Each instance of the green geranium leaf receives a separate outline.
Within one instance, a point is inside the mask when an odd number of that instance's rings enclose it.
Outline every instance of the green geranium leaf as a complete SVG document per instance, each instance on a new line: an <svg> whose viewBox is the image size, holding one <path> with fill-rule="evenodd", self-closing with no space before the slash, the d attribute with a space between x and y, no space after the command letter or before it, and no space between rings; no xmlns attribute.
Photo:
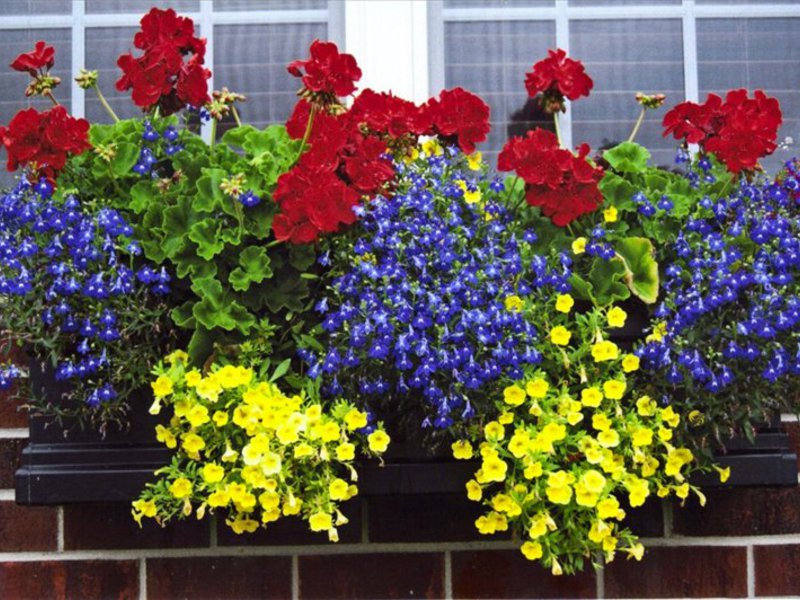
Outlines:
<svg viewBox="0 0 800 600"><path fill-rule="evenodd" d="M645 148L632 142L624 142L611 149L607 150L603 153L603 157L611 166L615 171L626 173L639 173L645 170L647 166L647 162L651 156L650 152Z"/></svg>
<svg viewBox="0 0 800 600"><path fill-rule="evenodd" d="M305 305L303 301L308 295L308 285L306 281L300 278L298 273L292 269L285 269L277 273L273 281L271 281L269 286L261 286L263 290L263 300L271 312L275 313L285 308L291 311L301 311Z"/></svg>
<svg viewBox="0 0 800 600"><path fill-rule="evenodd" d="M245 335L255 323L255 319L252 314L230 297L228 293L224 292L222 285L218 280L212 277L193 279L192 290L202 299L193 306L193 314L199 324L210 330L218 328L228 331L239 330Z"/></svg>
<svg viewBox="0 0 800 600"><path fill-rule="evenodd" d="M231 214L235 214L232 203L232 199L228 198L222 191L220 185L226 176L226 172L221 169L203 169L203 176L198 179L196 185L197 191L197 195L194 199L193 207L195 211L210 213L215 213L221 210Z"/></svg>
<svg viewBox="0 0 800 600"><path fill-rule="evenodd" d="M594 262L588 276L589 282L592 287L592 295L595 304L600 307L607 306L626 299L630 296L630 291L623 281L626 271L625 266L621 259L604 260L597 258Z"/></svg>
<svg viewBox="0 0 800 600"><path fill-rule="evenodd" d="M150 181L140 181L131 188L131 199L128 207L138 215L147 210L154 200L153 186Z"/></svg>
<svg viewBox="0 0 800 600"><path fill-rule="evenodd" d="M198 245L197 254L205 260L211 260L224 249L225 243L218 234L218 228L217 221L212 218L208 218L193 224L189 231L188 237Z"/></svg>
<svg viewBox="0 0 800 600"><path fill-rule="evenodd" d="M632 199L636 191L636 187L630 182L624 178L608 170L598 185L598 187L607 204L615 206L619 211L636 211L636 206Z"/></svg>
<svg viewBox="0 0 800 600"><path fill-rule="evenodd" d="M185 196L180 196L175 205L169 207L164 210L163 228L165 236L163 244L165 254L171 258L184 246L184 242L190 229L196 223L201 219L197 212L193 210L191 197Z"/></svg>
<svg viewBox="0 0 800 600"><path fill-rule="evenodd" d="M571 292L576 299L585 301L594 302L594 298L592 292L592 285L578 275L573 273L570 278L569 281L572 288Z"/></svg>
<svg viewBox="0 0 800 600"><path fill-rule="evenodd" d="M174 323L179 327L193 329L196 325L196 319L195 319L192 311L194 303L194 300L189 300L171 310L171 316Z"/></svg>
<svg viewBox="0 0 800 600"><path fill-rule="evenodd" d="M193 333L188 345L187 352L192 363L197 366L203 365L212 352L214 343L215 336L209 331L202 327L198 327Z"/></svg>
<svg viewBox="0 0 800 600"><path fill-rule="evenodd" d="M298 270L303 272L310 268L316 261L316 254L313 245L309 244L303 245L289 245L289 263Z"/></svg>
<svg viewBox="0 0 800 600"><path fill-rule="evenodd" d="M630 237L620 240L615 247L618 258L622 261L625 271L624 281L634 295L647 304L655 303L658 297L659 289L659 281L658 264L654 257L655 248L649 238Z"/></svg>
<svg viewBox="0 0 800 600"><path fill-rule="evenodd" d="M258 246L250 246L241 253L239 259L239 266L230 273L229 280L234 290L242 292L248 290L252 283L261 283L263 280L272 276L272 272L270 264L270 259L264 247Z"/></svg>
<svg viewBox="0 0 800 600"><path fill-rule="evenodd" d="M244 125L242 126L234 127L225 132L221 139L221 142L230 146L242 148L249 135L258 131L256 128L250 125Z"/></svg>
<svg viewBox="0 0 800 600"><path fill-rule="evenodd" d="M139 157L140 149L138 145L130 142L117 143L116 151L114 157L110 162L111 169L114 175L118 177L122 177L131 176L133 168Z"/></svg>

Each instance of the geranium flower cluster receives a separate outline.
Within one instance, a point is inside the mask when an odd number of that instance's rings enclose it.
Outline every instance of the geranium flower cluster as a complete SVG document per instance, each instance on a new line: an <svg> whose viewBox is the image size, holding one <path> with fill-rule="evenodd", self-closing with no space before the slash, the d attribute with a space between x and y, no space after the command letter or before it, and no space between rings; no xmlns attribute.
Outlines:
<svg viewBox="0 0 800 600"><path fill-rule="evenodd" d="M776 141L778 129L782 122L782 115L778 101L769 97L761 90L756 90L753 98L749 98L747 89L729 90L724 101L716 94L709 94L704 104L685 102L677 105L666 114L663 121L665 136L672 135L677 139L689 144L699 144L703 151L713 153L734 174L744 170L751 171L757 168L759 159L772 153L777 147Z"/></svg>
<svg viewBox="0 0 800 600"><path fill-rule="evenodd" d="M135 382L135 372L146 373L153 357L144 352L144 365L120 362L128 344L150 343L149 336L135 337L145 329L155 327L146 308L149 296L166 294L169 290L169 274L144 266L137 272L127 265L140 251L129 224L115 211L107 208L93 209L84 205L72 194L58 200L51 198L52 188L45 180L34 188L22 179L13 190L0 197L0 298L21 297L27 300L9 302L3 312L2 329L13 337L34 330L30 340L53 361L55 380L69 383L70 397L94 407L111 402L118 398L114 373L123 367Z"/></svg>
<svg viewBox="0 0 800 600"><path fill-rule="evenodd" d="M748 426L743 418L751 418L749 412L760 414L778 401L790 377L800 374L800 298L797 294L796 280L800 266L800 223L797 210L797 200L800 181L796 163L788 163L786 172L773 181L741 182L735 193L718 199L706 198L701 201L698 213L687 222L676 243L677 260L666 268L665 297L656 314L662 321L650 341L638 351L648 369L663 372L670 389L666 391L700 413L697 417L725 430ZM753 407L743 413L734 408L743 403Z"/></svg>
<svg viewBox="0 0 800 600"><path fill-rule="evenodd" d="M175 412L168 426L157 425L157 437L167 448L176 450L172 463L160 471L161 479L148 486L133 504L133 516L140 524L143 517L154 518L161 524L174 518L186 518L196 510L199 519L208 511L225 515L225 523L237 534L254 531L285 516L300 515L312 531L325 532L331 541L338 541L338 528L348 522L339 505L358 494L357 475L353 462L357 453L378 456L385 452L391 439L379 424L366 433L367 414L343 399L327 409L313 396L284 394L275 382L258 377L250 367L214 364L205 375L187 365L187 355L179 350L167 357L166 364L159 365L151 385L155 399L151 412L157 415L165 404Z"/></svg>
<svg viewBox="0 0 800 600"><path fill-rule="evenodd" d="M586 160L591 148L586 144L582 144L575 153L560 147L558 139L553 133L542 129L528 131L525 137L514 137L509 140L498 157L498 169L502 171L515 171L518 177L524 180L526 200L529 205L540 207L544 215L550 218L555 225L564 227L582 215L595 211L604 199L597 185L603 177L603 169Z"/></svg>
<svg viewBox="0 0 800 600"><path fill-rule="evenodd" d="M69 115L64 107L60 105L42 113L33 108L22 110L15 115L6 127L0 125L0 139L7 152L7 170L14 171L21 167L30 167L33 176L43 175L53 180L59 171L64 168L68 158L80 154L91 147L88 139L89 123L84 119L78 119Z"/></svg>
<svg viewBox="0 0 800 600"><path fill-rule="evenodd" d="M309 60L292 62L288 67L291 74L301 77L306 87L300 92L300 99L287 123L287 130L291 137L310 143L310 149L301 155L293 168L280 177L273 197L281 210L273 221L273 232L278 240L299 244L316 241L322 233L332 233L356 221L355 210L362 198L371 198L385 188L395 175L386 151L402 154L416 143L420 135L435 135L457 144L467 152L473 152L476 143L485 140L489 130L489 108L480 98L460 88L445 91L421 106L388 94L366 90L357 97L349 111L339 103L337 97L351 94L362 73L350 54L340 54L334 44L316 41L312 46Z"/></svg>
<svg viewBox="0 0 800 600"><path fill-rule="evenodd" d="M529 313L546 314L551 325L548 340L540 345L544 359L539 367L525 368L525 374L509 384L496 400L498 416L476 432L473 441L479 441L480 468L466 485L468 498L485 504L490 510L474 523L482 535L513 529L522 541L521 551L528 560L538 560L557 575L583 569L584 561L600 554L609 563L619 549L640 561L644 551L635 534L623 526L626 506L639 507L651 496L687 498L691 490L700 492L686 480L696 462L691 451L673 444L674 429L681 419L671 406L660 406L649 396L635 394L627 377L640 367L636 355L623 353L606 333L625 324L626 313L618 307L576 316L570 294L550 297L536 290L526 299ZM477 453L470 440L460 440L451 445L456 459L470 459Z"/></svg>
<svg viewBox="0 0 800 600"><path fill-rule="evenodd" d="M566 110L564 99L575 100L583 96L588 96L593 86L593 81L585 72L585 68L581 62L567 57L566 52L561 48L554 50L548 50L548 57L534 64L531 71L526 74L525 85L530 97L535 97L541 93L540 104L546 112L553 113Z"/></svg>
<svg viewBox="0 0 800 600"><path fill-rule="evenodd" d="M325 352L306 351L302 355L311 365L309 376L324 375L330 394L378 400L386 397L398 402L405 398L424 399L429 413L424 424L444 428L476 414L473 400L481 398L481 389L505 374L520 374L523 366L537 363L540 357L535 347L537 329L521 315L517 301L533 287L567 288L569 258L555 268L539 257L526 258L525 250L536 237L529 231L520 239L509 227L511 216L497 198L503 184L487 181L478 161L475 172L469 168L467 157L453 149L444 153L437 144L428 142L416 161L396 163L399 178L393 197L378 196L364 208L359 233L352 239L333 243L331 252L322 259L331 268L330 292L316 305L323 318Z"/></svg>
<svg viewBox="0 0 800 600"><path fill-rule="evenodd" d="M164 10L153 8L141 20L141 30L134 36L134 46L143 51L143 56L135 57L130 53L121 55L116 62L124 73L115 85L119 91L132 90L132 101L146 112L157 106L163 116L169 115L187 106L201 107L210 101L207 81L212 73L203 67L206 47L205 39L194 36L194 23L190 18L178 16L173 9Z"/></svg>

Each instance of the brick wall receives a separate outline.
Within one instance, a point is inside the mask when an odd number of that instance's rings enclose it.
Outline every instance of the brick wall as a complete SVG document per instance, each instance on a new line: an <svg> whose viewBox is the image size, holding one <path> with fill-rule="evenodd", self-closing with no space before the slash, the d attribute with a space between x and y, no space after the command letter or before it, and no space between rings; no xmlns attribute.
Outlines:
<svg viewBox="0 0 800 600"><path fill-rule="evenodd" d="M708 507L675 508L653 504L634 513L634 525L649 549L639 564L619 559L603 571L556 578L522 558L508 539L479 537L472 525L478 507L459 496L392 496L353 500L346 509L352 522L341 529L341 543L333 545L306 531L300 522L283 521L248 537L234 535L221 523L188 521L163 529L151 524L140 530L130 518L127 505L76 505L60 507L19 507L13 502L13 473L27 434L25 417L0 400L0 597L4 600L62 598L170 599L175 598L382 598L399 597L496 598L751 597L800 595L800 488L745 488L708 491ZM800 425L787 422L795 442L800 442Z"/></svg>

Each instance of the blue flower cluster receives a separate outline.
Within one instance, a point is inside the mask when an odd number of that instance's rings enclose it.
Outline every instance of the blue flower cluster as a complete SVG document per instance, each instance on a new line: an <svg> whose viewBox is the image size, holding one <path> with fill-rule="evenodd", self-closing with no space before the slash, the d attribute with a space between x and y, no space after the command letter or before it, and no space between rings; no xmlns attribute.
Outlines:
<svg viewBox="0 0 800 600"><path fill-rule="evenodd" d="M511 215L497 199L503 185L468 170L464 156L454 151L447 155L422 158L411 164L395 163L399 185L392 197L375 197L362 211L358 239L342 242L335 240L332 250L320 259L334 275L326 296L316 306L326 335L321 338L325 351L300 350L301 357L310 365L309 376L323 376L329 394L369 400L423 398L431 410L422 425L445 429L459 417L467 420L476 413L474 403L482 398L480 389L504 375L521 377L523 366L540 362L541 356L535 345L537 332L520 311L505 306L507 297L529 295L535 288L568 291L571 261L566 254L556 267L529 251L537 236L531 230L517 235L511 228ZM476 190L481 190L481 200L475 200Z"/></svg>
<svg viewBox="0 0 800 600"><path fill-rule="evenodd" d="M756 387L754 377L772 383L791 375L800 375L800 299L798 287L800 268L800 174L794 162L788 162L784 173L774 181L742 182L732 195L716 199L704 197L695 216L688 220L674 247L679 260L667 267L663 287L667 295L655 314L667 325L664 340L651 342L638 349L645 368L664 372L669 385L687 384L713 394L735 389L736 385ZM750 393L743 387L740 393Z"/></svg>
<svg viewBox="0 0 800 600"><path fill-rule="evenodd" d="M146 266L136 272L132 266L133 258L141 253L138 243L132 239L133 229L117 211L106 208L93 211L71 194L60 200L52 198L52 187L39 185L33 187L23 179L10 191L0 197L0 298L4 299L3 329L10 332L29 330L31 321L38 319L44 329L41 339L53 340L60 351L54 362L56 379L82 385L86 392L85 402L94 407L114 399L118 395L112 383L110 358L112 345L121 343L125 323L119 313L137 307L142 294L164 295L169 292L170 275L164 270L157 272ZM9 384L20 371L8 368L0 372L0 386Z"/></svg>
<svg viewBox="0 0 800 600"><path fill-rule="evenodd" d="M181 151L184 147L178 142L179 138L179 132L173 125L169 125L161 134L155 129L149 121L145 121L144 130L142 136L142 140L148 144L153 144L161 140L165 142L163 150L167 156L171 156ZM149 175L157 161L156 152L148 145L144 145L140 150L139 159L132 169L136 173L143 176Z"/></svg>

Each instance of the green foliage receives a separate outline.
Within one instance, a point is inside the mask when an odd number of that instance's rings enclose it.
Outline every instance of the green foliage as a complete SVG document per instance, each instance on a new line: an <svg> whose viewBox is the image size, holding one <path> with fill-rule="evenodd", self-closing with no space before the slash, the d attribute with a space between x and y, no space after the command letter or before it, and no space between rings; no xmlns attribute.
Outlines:
<svg viewBox="0 0 800 600"><path fill-rule="evenodd" d="M90 134L91 141L106 152L85 153L72 161L67 177L81 182L84 190L88 179L96 196L129 216L147 259L166 266L179 280L171 314L175 325L190 331L189 351L194 364L202 364L216 348L242 342L272 320L294 319L308 306L309 283L302 275L316 262L313 248L299 248L270 243L272 219L277 209L271 198L278 176L289 169L297 156L299 142L290 139L283 126L270 126L263 130L247 125L228 130L214 147L209 147L198 136L183 128L180 133L181 151L168 157L163 140L151 143L142 142L143 124L138 120L125 120L112 125L93 125ZM156 159L152 177L141 176L132 171L144 146L151 149ZM262 199L255 207L245 208L225 185L237 177L242 192L250 190ZM175 117L150 120L153 127L162 134L167 127L180 125Z"/></svg>
<svg viewBox="0 0 800 600"><path fill-rule="evenodd" d="M652 242L646 238L626 238L617 242L616 249L617 256L614 260L622 263L624 268L624 281L634 295L647 304L655 303L658 297L659 287L659 278L658 265L654 258L654 248Z"/></svg>

